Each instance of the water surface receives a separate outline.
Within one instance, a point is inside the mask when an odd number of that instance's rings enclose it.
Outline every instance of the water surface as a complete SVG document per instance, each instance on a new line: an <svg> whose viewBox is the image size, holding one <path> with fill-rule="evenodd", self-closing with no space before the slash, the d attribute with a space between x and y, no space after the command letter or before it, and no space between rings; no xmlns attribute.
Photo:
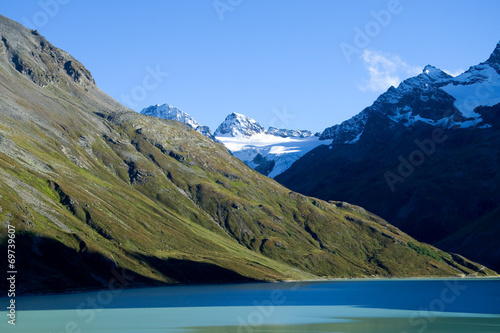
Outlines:
<svg viewBox="0 0 500 333"><path fill-rule="evenodd" d="M358 280L288 283L260 283L225 285L160 287L124 290L108 290L66 295L29 296L17 298L16 332L129 332L288 332L430 332L500 332L500 279L429 279L425 280ZM14 331L12 326L7 324L7 312L1 312L2 320L0 327L2 332ZM1 304L7 304L7 298L0 298Z"/></svg>

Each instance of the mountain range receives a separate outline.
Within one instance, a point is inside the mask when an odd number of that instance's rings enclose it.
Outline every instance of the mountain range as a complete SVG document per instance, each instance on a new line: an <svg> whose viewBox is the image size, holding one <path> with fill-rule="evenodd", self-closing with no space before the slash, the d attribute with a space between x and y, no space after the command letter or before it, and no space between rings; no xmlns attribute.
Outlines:
<svg viewBox="0 0 500 333"><path fill-rule="evenodd" d="M300 130L280 129L273 127L266 129L255 120L242 114L232 113L222 122L213 135L207 126L202 126L191 116L175 107L166 104L162 105L153 105L143 109L140 113L160 118L174 120L184 123L213 140L222 144L236 157L260 173L272 178L283 172L302 156L319 145L330 143L319 139L320 133L315 134L307 130Z"/></svg>
<svg viewBox="0 0 500 333"><path fill-rule="evenodd" d="M320 138L331 141L331 146L321 146L306 154L275 180L298 192L328 200L333 198L360 205L386 219L414 237L441 247L446 250L460 253L491 267L500 268L500 176L499 172L500 160L500 42L488 59L454 78L437 68L429 65L417 76L403 81L397 88L391 87L371 105L352 118L324 130Z"/></svg>
<svg viewBox="0 0 500 333"><path fill-rule="evenodd" d="M255 120L242 114L232 113L221 124L214 133L217 139L224 144L229 151L235 156L260 173L272 178L283 172L288 168L298 159L306 153L319 145L328 143L319 140L319 133L315 134L307 130L299 130L279 129L274 127L270 127L266 130Z"/></svg>
<svg viewBox="0 0 500 333"><path fill-rule="evenodd" d="M98 88L90 72L68 53L54 46L36 31L0 16L0 218L5 231L9 225L15 228L19 276L18 293L106 288L119 275L127 278L127 286L150 285L172 283L202 283L315 279L322 277L496 275L492 271L459 255L445 252L414 239L382 219L360 207L340 201L325 201L297 193L258 173L230 154L226 148L178 121L160 119L137 113L121 105ZM0 242L1 253L7 253L7 232L2 232ZM6 267L7 256L2 256L1 263ZM5 278L0 286L7 289Z"/></svg>

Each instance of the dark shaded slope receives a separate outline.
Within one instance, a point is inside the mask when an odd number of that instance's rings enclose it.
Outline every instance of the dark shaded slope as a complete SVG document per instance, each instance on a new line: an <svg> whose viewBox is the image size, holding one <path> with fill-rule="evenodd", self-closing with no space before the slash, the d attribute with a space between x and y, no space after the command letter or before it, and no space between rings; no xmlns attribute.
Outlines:
<svg viewBox="0 0 500 333"><path fill-rule="evenodd" d="M440 132L433 126L420 122L409 128L393 122L382 115L371 115L364 133L356 144L334 144L332 148L320 147L302 158L276 180L296 191L326 199L344 200L362 206L384 218L416 238L431 243L437 244L446 250L461 253L482 263L498 269L500 237L498 220L494 212L500 204L500 134L497 117L499 106L477 109L493 127L489 128L449 129ZM453 234L456 236L446 241L439 242ZM487 233L480 231L479 225L487 229Z"/></svg>
<svg viewBox="0 0 500 333"><path fill-rule="evenodd" d="M333 144L330 150L322 147L305 156L284 173L276 178L280 183L302 193L326 199L344 200L360 205L381 216L418 239L438 245L449 251L456 251L499 270L500 251L498 209L500 205L499 147L500 113L499 95L500 77L500 42L487 61L471 67L458 77L453 77L433 66L427 65L421 74L403 81L397 88L391 87L371 105L349 120L326 129L321 136L325 139L332 139Z"/></svg>

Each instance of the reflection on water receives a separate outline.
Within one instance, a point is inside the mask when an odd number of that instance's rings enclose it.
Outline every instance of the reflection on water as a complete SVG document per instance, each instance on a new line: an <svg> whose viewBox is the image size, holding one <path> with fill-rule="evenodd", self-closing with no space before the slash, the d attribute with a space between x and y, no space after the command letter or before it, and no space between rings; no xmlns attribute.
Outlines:
<svg viewBox="0 0 500 333"><path fill-rule="evenodd" d="M273 332L278 333L297 332L338 332L361 333L420 333L424 332L429 333L462 333L481 332L496 333L500 332L500 324L498 318L489 318L485 319L481 318L453 318L446 317L442 318L437 318L426 325L414 326L410 325L407 318L358 318L352 322L323 324L287 325L264 325L257 328L251 328L230 326L208 327L198 327L191 332L206 333L218 333Z"/></svg>
<svg viewBox="0 0 500 333"><path fill-rule="evenodd" d="M80 313L75 310L26 311L19 316L15 332L90 332L94 333L115 332L137 333L142 332L185 332L202 333L215 332L226 333L233 332L242 333L265 332L320 332L387 333L391 332L404 333L437 332L441 333L480 332L500 332L500 315L463 313L429 312L338 306L281 306L262 308L243 306L234 307L206 307L106 309L96 312L84 310Z"/></svg>
<svg viewBox="0 0 500 333"><path fill-rule="evenodd" d="M263 332L342 332L397 333L500 332L500 279L477 279L473 280L395 280L337 281L321 282L174 287L125 290L115 294L96 292L68 295L17 297L18 310L15 331L44 333L123 332L128 333L151 332L222 332L252 333ZM14 328L7 324L5 311L1 313L0 332L10 332ZM1 305L8 299L0 298Z"/></svg>

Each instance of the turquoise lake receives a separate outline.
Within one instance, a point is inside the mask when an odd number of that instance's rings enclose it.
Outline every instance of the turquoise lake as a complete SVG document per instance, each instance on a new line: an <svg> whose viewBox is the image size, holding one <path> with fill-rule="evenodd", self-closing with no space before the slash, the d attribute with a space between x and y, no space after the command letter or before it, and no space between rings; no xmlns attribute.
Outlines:
<svg viewBox="0 0 500 333"><path fill-rule="evenodd" d="M500 279L397 279L391 280L341 280L316 282L256 283L225 285L181 286L93 291L84 293L60 295L26 296L16 298L16 326L9 325L7 311L1 311L2 321L0 325L0 332L58 333L103 332L243 332L395 332L399 333L422 332L500 332ZM0 298L3 310L8 304L8 298Z"/></svg>

